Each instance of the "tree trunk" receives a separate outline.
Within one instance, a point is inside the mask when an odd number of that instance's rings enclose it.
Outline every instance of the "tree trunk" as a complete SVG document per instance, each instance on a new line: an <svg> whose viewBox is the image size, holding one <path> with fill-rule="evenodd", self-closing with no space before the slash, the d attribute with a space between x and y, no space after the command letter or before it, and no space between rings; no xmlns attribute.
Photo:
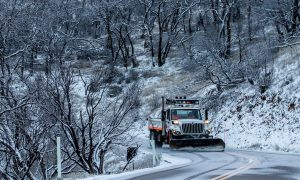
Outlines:
<svg viewBox="0 0 300 180"><path fill-rule="evenodd" d="M251 16L252 12L250 11L252 11L250 1L252 0L249 0L248 9L247 7L248 16L247 14L248 28L248 37L249 41L252 41L252 25Z"/></svg>
<svg viewBox="0 0 300 180"><path fill-rule="evenodd" d="M93 27L95 28L94 31L94 39L96 39L100 37L100 32L99 34L100 30L100 21L98 20L97 19L94 23L95 26Z"/></svg>
<svg viewBox="0 0 300 180"><path fill-rule="evenodd" d="M105 151L102 149L101 148L99 155L100 159L100 163L98 171L99 174L103 174L104 172L104 163Z"/></svg>
<svg viewBox="0 0 300 180"><path fill-rule="evenodd" d="M299 5L299 0L294 0L293 4L292 13L292 24L291 29L292 35L295 34L297 26L297 20L299 7L298 3Z"/></svg>
<svg viewBox="0 0 300 180"><path fill-rule="evenodd" d="M225 57L228 58L230 56L231 52L231 14L230 9L227 17L226 26L227 35L226 42L226 48Z"/></svg>
<svg viewBox="0 0 300 180"><path fill-rule="evenodd" d="M153 67L155 67L154 55L155 57L154 49L153 40L152 31L153 30L149 31L149 35L151 50L152 64Z"/></svg>
<svg viewBox="0 0 300 180"><path fill-rule="evenodd" d="M183 32L186 33L186 29L185 20L186 16L185 18L185 14L184 13L182 20Z"/></svg>
<svg viewBox="0 0 300 180"><path fill-rule="evenodd" d="M104 160L106 152L109 147L111 143L111 141L110 141L100 150L99 154L100 162L98 169L98 173L101 174L105 173L104 172Z"/></svg>
<svg viewBox="0 0 300 180"><path fill-rule="evenodd" d="M188 28L189 26L189 33L191 36L192 32L192 10L190 7L189 13L188 26L189 24Z"/></svg>
<svg viewBox="0 0 300 180"><path fill-rule="evenodd" d="M134 50L134 46L132 41L128 33L128 38L131 48L131 59L133 67L134 68L138 66L138 62L137 64L135 53Z"/></svg>
<svg viewBox="0 0 300 180"><path fill-rule="evenodd" d="M218 17L217 13L218 9L218 0L215 2L213 1L215 0L211 0L211 8L213 16L213 23L216 25L218 21Z"/></svg>
<svg viewBox="0 0 300 180"><path fill-rule="evenodd" d="M115 54L114 56L115 51L114 53L113 43L112 36L110 17L106 17L106 23L107 39L106 45L107 49L109 49L111 52L111 58L113 62L114 60L114 58Z"/></svg>
<svg viewBox="0 0 300 180"><path fill-rule="evenodd" d="M163 31L161 27L159 31L159 35L158 50L158 66L160 67L165 64L164 63L162 56L162 41L163 37L162 39L163 33Z"/></svg>
<svg viewBox="0 0 300 180"><path fill-rule="evenodd" d="M162 51L163 31L164 33L163 28L164 28L163 26L163 22L161 22L161 5L159 5L158 10L158 15L157 19L158 17L159 33L158 48L158 57L157 55L158 66L161 67L164 63L162 55Z"/></svg>

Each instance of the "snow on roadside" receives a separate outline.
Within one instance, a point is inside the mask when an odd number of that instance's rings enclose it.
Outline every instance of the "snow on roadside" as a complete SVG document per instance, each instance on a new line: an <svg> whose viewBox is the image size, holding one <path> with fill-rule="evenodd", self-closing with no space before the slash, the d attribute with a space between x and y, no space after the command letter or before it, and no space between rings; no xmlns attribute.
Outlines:
<svg viewBox="0 0 300 180"><path fill-rule="evenodd" d="M166 153L162 153L161 161L159 166L152 167L152 149L150 148L149 137L149 133L146 125L141 125L139 128L137 127L128 133L136 134L136 137L134 143L141 145L141 147L139 148L137 156L134 158L134 162L135 170L132 170L132 162L128 167L126 171L118 174L114 174L100 175L91 176L87 174L84 176L81 174L77 176L72 176L74 177L70 179L93 180L115 180L127 179L148 174L180 167L190 164L192 160L184 158L177 157ZM123 166L125 165L122 161L121 164ZM163 148L168 148L168 146L164 146Z"/></svg>
<svg viewBox="0 0 300 180"><path fill-rule="evenodd" d="M120 174L106 175L95 176L83 179L81 180L112 180L117 179L117 180L133 178L134 177L141 176L146 174L153 173L161 171L165 171L171 169L181 167L190 164L192 161L189 159L187 159L181 158L166 154L163 154L161 162L162 163L158 166L149 168L141 169L133 171L125 172Z"/></svg>

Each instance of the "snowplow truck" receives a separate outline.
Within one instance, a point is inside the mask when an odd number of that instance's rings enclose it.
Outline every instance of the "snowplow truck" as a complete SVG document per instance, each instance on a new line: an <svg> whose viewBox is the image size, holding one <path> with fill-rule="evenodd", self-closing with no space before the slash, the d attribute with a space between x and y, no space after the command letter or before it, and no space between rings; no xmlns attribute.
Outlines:
<svg viewBox="0 0 300 180"><path fill-rule="evenodd" d="M211 130L209 127L208 110L204 110L204 119L202 116L200 107L199 100L191 99L186 99L186 97L177 97L174 99L166 99L162 96L162 110L160 118L148 118L148 128L150 132L149 140L154 140L156 147L162 147L163 144L169 144L170 148L175 149L190 147L194 148L198 148L204 151L224 151L225 147L225 144L223 140L219 138L215 138L210 134Z"/></svg>

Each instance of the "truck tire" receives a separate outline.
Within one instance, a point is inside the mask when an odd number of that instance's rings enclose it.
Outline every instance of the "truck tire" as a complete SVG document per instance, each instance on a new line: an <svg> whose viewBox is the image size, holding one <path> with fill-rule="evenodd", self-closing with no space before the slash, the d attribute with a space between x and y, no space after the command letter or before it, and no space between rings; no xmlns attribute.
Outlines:
<svg viewBox="0 0 300 180"><path fill-rule="evenodd" d="M153 131L150 131L149 139L150 141L149 142L150 147L152 147L150 140L151 142L151 140L155 140L155 135Z"/></svg>
<svg viewBox="0 0 300 180"><path fill-rule="evenodd" d="M155 140L156 139L155 136L155 132L154 131L150 131L150 135L149 136L150 140Z"/></svg>
<svg viewBox="0 0 300 180"><path fill-rule="evenodd" d="M156 148L162 148L163 144L163 142L157 141L155 141L155 144Z"/></svg>
<svg viewBox="0 0 300 180"><path fill-rule="evenodd" d="M174 142L170 141L173 139L173 135L170 131L169 133L169 147L172 149L178 149L178 147L175 143L174 145Z"/></svg>

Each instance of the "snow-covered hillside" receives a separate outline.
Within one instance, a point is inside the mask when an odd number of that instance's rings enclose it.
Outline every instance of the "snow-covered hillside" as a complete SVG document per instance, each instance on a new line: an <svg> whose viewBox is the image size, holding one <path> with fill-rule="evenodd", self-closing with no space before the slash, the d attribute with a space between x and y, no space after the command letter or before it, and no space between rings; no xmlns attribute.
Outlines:
<svg viewBox="0 0 300 180"><path fill-rule="evenodd" d="M221 107L217 108L212 114L213 123L216 135L221 137L225 137L227 147L246 149L251 149L275 151L283 151L300 152L300 142L298 137L300 136L300 111L299 107L300 101L300 75L299 47L288 47L290 48L280 50L274 64L274 71L271 84L269 88L265 93L261 94L257 86L253 86L248 83L243 84L236 88L224 92L220 97L224 103Z"/></svg>
<svg viewBox="0 0 300 180"><path fill-rule="evenodd" d="M219 95L217 103L215 109L211 109L209 114L212 121L211 125L215 136L225 140L227 148L247 149L267 151L277 151L300 152L300 142L297 140L300 135L300 125L299 121L300 113L299 107L300 99L300 73L298 70L300 66L299 55L297 51L299 47L282 49L278 52L273 65L274 69L271 85L265 93L261 94L259 87L255 82L254 86L247 82L241 84L234 88L230 88L225 90ZM159 67L152 67L148 64L152 60L143 54L146 54L139 45L138 58L140 62L140 66L136 69L139 75L139 80L143 87L141 95L141 108L140 112L141 118L140 123L136 124L133 130L137 135L135 141L136 144L144 144L139 153L140 155L135 159L136 165L136 169L151 167L151 151L147 145L148 133L145 118L150 116L159 117L161 102L161 96L172 97L179 95L183 95L194 98L198 98L207 104L207 97L217 93L216 86L212 84L208 81L202 82L197 79L194 73L185 69L179 58L173 58L168 60L165 66ZM117 173L116 167L124 167L125 159L121 158L118 165L110 172ZM176 165L176 163L165 163L169 166ZM130 168L124 171L132 171ZM101 178L105 178L105 176L100 176ZM109 178L114 176L106 176Z"/></svg>
<svg viewBox="0 0 300 180"><path fill-rule="evenodd" d="M272 74L272 83L266 92L262 95L257 84L252 85L247 82L234 88L228 89L220 95L217 107L209 112L210 114L215 135L225 140L228 148L254 149L259 150L300 152L300 141L297 140L300 134L300 111L299 107L300 99L300 73L299 69L300 65L298 47L282 49L278 52L273 65L274 71ZM154 69L152 73L155 74L159 72L159 76L152 77L143 79L144 84L143 95L143 114L148 114L152 109L150 108L159 102L161 95L172 97L179 94L197 98L202 98L207 97L217 91L214 85L205 86L208 83L198 83L193 73L180 68L180 61L175 59L170 61L161 69ZM157 117L157 113L151 115Z"/></svg>

